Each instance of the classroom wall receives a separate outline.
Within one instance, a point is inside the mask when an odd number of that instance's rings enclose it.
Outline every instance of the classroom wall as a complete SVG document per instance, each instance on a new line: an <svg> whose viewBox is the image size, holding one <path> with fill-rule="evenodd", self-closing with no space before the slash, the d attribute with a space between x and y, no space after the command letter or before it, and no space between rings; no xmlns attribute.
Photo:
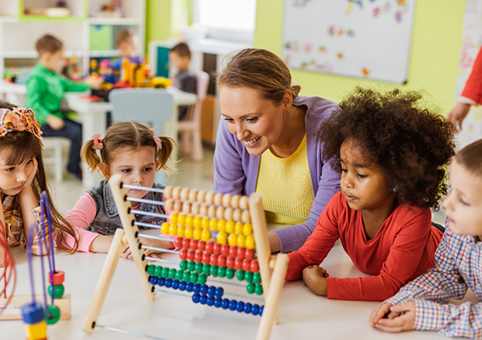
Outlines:
<svg viewBox="0 0 482 340"><path fill-rule="evenodd" d="M442 108L444 115L453 106L455 98L456 84L462 39L462 28L465 9L465 0L416 0L416 5L408 81L407 85L396 85L413 90L424 90L433 97L436 104ZM301 94L310 96L315 95L321 96L334 101L338 101L356 85L365 86L396 86L389 84L355 78L336 76L296 70L292 70L293 81L302 87ZM257 8L254 47L268 49L279 55L281 50L283 8L284 0L257 0Z"/></svg>

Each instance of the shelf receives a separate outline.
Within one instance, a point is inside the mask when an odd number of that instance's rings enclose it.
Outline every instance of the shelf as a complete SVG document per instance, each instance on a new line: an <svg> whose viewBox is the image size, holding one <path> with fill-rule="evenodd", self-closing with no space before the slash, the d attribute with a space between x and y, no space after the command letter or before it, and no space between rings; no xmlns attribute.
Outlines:
<svg viewBox="0 0 482 340"><path fill-rule="evenodd" d="M18 16L12 16L4 15L0 15L0 22L7 23L12 23L19 22Z"/></svg>
<svg viewBox="0 0 482 340"><path fill-rule="evenodd" d="M90 25L139 25L141 21L139 19L131 18L89 18L88 21Z"/></svg>
<svg viewBox="0 0 482 340"><path fill-rule="evenodd" d="M23 15L19 16L19 21L26 21L47 22L83 22L85 18L79 17L49 17L45 16L29 15Z"/></svg>
<svg viewBox="0 0 482 340"><path fill-rule="evenodd" d="M35 59L38 57L38 53L35 51L6 51L2 53L0 53L0 54L3 58L12 59L28 59L30 58ZM71 58L69 57L74 57L81 58L82 56L80 52L79 54L79 51L74 52L72 51L65 51L65 56Z"/></svg>
<svg viewBox="0 0 482 340"><path fill-rule="evenodd" d="M117 50L107 50L103 51L89 51L89 56L92 57L115 57L119 56L119 51Z"/></svg>

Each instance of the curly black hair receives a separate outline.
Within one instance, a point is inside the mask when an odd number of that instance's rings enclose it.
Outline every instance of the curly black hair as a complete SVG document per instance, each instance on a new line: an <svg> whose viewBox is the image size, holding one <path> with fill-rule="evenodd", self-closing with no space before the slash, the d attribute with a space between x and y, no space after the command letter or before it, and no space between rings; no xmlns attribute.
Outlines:
<svg viewBox="0 0 482 340"><path fill-rule="evenodd" d="M323 159L329 161L334 170L341 172L340 159L340 146L346 138L353 138L363 148L370 160L381 168L388 186L396 189L396 203L439 209L439 201L447 192L447 166L454 154L455 145L451 125L434 109L421 108L419 101L423 95L413 91L406 92L396 89L382 93L374 90L357 87L342 100L337 111L323 122L318 131L318 138L323 146Z"/></svg>

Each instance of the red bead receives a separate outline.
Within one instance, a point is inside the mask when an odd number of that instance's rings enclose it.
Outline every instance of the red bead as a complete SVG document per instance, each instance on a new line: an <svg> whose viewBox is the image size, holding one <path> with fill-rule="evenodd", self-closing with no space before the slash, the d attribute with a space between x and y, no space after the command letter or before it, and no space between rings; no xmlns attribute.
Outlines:
<svg viewBox="0 0 482 340"><path fill-rule="evenodd" d="M221 254L225 256L228 256L230 246L227 244L223 244L221 247Z"/></svg>
<svg viewBox="0 0 482 340"><path fill-rule="evenodd" d="M234 266L234 263L235 261L233 257L227 257L226 260L226 267L231 268L235 267Z"/></svg>
<svg viewBox="0 0 482 340"><path fill-rule="evenodd" d="M245 271L249 271L250 269L250 267L251 261L247 259L243 259L242 265L242 269Z"/></svg>
<svg viewBox="0 0 482 340"><path fill-rule="evenodd" d="M221 245L218 243L213 243L212 247L213 253L214 254L220 254L221 252Z"/></svg>
<svg viewBox="0 0 482 340"><path fill-rule="evenodd" d="M203 253L199 251L197 251L195 252L194 261L197 263L201 262L203 258Z"/></svg>
<svg viewBox="0 0 482 340"><path fill-rule="evenodd" d="M210 260L210 254L206 253L203 253L202 258L203 265L204 264L209 264Z"/></svg>
<svg viewBox="0 0 482 340"><path fill-rule="evenodd" d="M194 261L194 258L195 254L194 250L188 250L187 255L187 260L190 261Z"/></svg>
<svg viewBox="0 0 482 340"><path fill-rule="evenodd" d="M250 260L254 259L255 250L253 249L246 249L245 254L245 258L249 260Z"/></svg>
<svg viewBox="0 0 482 340"><path fill-rule="evenodd" d="M211 254L210 257L209 264L212 266L216 266L218 261L217 262L218 255L215 254Z"/></svg>
<svg viewBox="0 0 482 340"><path fill-rule="evenodd" d="M244 260L237 258L236 258L234 263L234 267L237 271L238 270L242 269L242 261Z"/></svg>
<svg viewBox="0 0 482 340"><path fill-rule="evenodd" d="M235 246L230 246L229 250L228 255L232 257L236 257L237 247Z"/></svg>
<svg viewBox="0 0 482 340"><path fill-rule="evenodd" d="M179 251L179 256L181 260L186 260L187 258L187 256L188 250L184 248Z"/></svg>
<svg viewBox="0 0 482 340"><path fill-rule="evenodd" d="M65 275L63 271L57 271L53 273L53 285L60 285L64 282L65 278ZM51 280L51 276L50 273L51 273L50 271L48 277L48 281L51 285L52 284Z"/></svg>
<svg viewBox="0 0 482 340"><path fill-rule="evenodd" d="M250 271L254 273L259 271L259 265L258 260L252 260L250 264Z"/></svg>
<svg viewBox="0 0 482 340"><path fill-rule="evenodd" d="M181 248L182 246L183 238L179 237L176 237L176 239L174 241L175 248Z"/></svg>
<svg viewBox="0 0 482 340"><path fill-rule="evenodd" d="M206 244L207 243L201 240L199 242L198 240L197 246L197 250L199 251L203 251L205 247Z"/></svg>
<svg viewBox="0 0 482 340"><path fill-rule="evenodd" d="M182 248L184 249L188 249L189 247L190 240L186 238L183 238L182 241Z"/></svg>
<svg viewBox="0 0 482 340"><path fill-rule="evenodd" d="M238 247L236 254L237 257L242 259L245 258L245 249L247 248L242 247Z"/></svg>
<svg viewBox="0 0 482 340"><path fill-rule="evenodd" d="M195 249L197 249L197 245L198 241L193 238L192 240L191 238L189 245L189 249L197 250Z"/></svg>
<svg viewBox="0 0 482 340"><path fill-rule="evenodd" d="M204 251L208 253L209 254L213 253L213 245L216 243L210 242L206 242Z"/></svg>
<svg viewBox="0 0 482 340"><path fill-rule="evenodd" d="M217 266L220 267L225 267L226 265L226 257L223 255L219 255L217 258Z"/></svg>

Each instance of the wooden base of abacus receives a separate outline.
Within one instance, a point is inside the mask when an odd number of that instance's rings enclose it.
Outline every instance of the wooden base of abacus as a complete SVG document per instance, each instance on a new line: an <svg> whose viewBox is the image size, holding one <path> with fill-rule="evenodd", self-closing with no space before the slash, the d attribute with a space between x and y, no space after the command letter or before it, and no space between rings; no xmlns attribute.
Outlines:
<svg viewBox="0 0 482 340"><path fill-rule="evenodd" d="M27 303L32 302L32 295L15 295L11 299L9 304L4 311L0 315L0 320L22 320L21 311L22 306ZM71 320L71 298L70 294L65 294L62 298L58 299L54 299L54 303L60 310L60 320ZM43 302L43 295L36 295L35 297L37 301ZM5 305L8 299L0 298L0 305ZM50 301L50 298L47 300Z"/></svg>

